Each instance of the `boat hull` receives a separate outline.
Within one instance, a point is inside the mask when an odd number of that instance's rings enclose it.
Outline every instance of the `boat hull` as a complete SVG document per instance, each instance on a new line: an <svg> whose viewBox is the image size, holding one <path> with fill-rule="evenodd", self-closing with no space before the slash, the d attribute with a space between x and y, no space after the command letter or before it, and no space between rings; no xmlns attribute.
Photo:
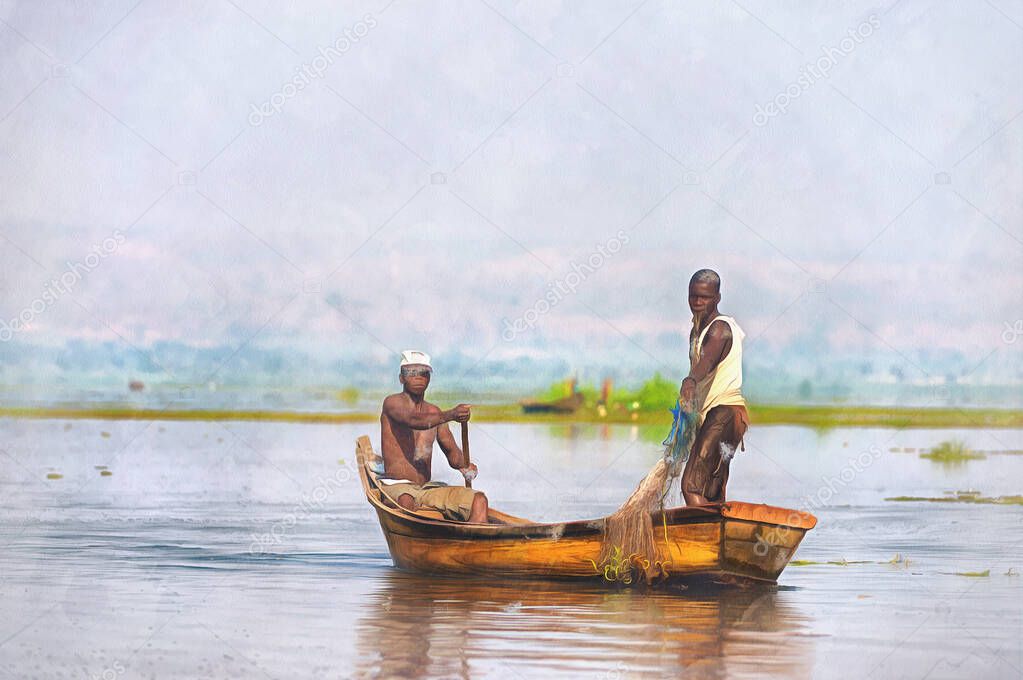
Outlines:
<svg viewBox="0 0 1023 680"><path fill-rule="evenodd" d="M374 508L395 566L407 570L436 575L467 575L513 579L616 580L625 571L600 561L604 523L603 518L554 524L532 523L494 511L493 524L467 524L423 516L389 504L378 490L367 464L372 451L363 449L357 453L367 499ZM719 505L677 508L651 514L660 562L655 568L658 582L667 583L707 578L724 582L775 582L808 530L815 526L816 518L806 513L763 505L734 502Z"/></svg>
<svg viewBox="0 0 1023 680"><path fill-rule="evenodd" d="M555 529L550 535L530 536L525 526L519 535L473 536L451 536L428 531L378 508L377 514L394 563L400 568L429 574L491 576L506 578L601 579L605 576L598 564L602 545L601 527L567 536ZM655 527L659 554L666 557L661 581L685 580L694 576L730 576L738 580L775 581L788 563L806 532L803 528L747 520L719 518Z"/></svg>

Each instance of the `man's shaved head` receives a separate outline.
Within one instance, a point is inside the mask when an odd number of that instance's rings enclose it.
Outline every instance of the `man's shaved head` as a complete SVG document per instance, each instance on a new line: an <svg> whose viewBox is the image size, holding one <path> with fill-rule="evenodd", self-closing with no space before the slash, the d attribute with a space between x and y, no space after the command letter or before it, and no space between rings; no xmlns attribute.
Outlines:
<svg viewBox="0 0 1023 680"><path fill-rule="evenodd" d="M714 270L703 268L694 273L690 281L690 286L696 283L702 283L711 285L716 291L720 292L720 277Z"/></svg>
<svg viewBox="0 0 1023 680"><path fill-rule="evenodd" d="M720 276L714 271L710 269L701 269L694 273L690 281L688 294L689 298L689 305L692 312L694 325L699 328L705 319L712 319L717 313L717 305L720 300Z"/></svg>

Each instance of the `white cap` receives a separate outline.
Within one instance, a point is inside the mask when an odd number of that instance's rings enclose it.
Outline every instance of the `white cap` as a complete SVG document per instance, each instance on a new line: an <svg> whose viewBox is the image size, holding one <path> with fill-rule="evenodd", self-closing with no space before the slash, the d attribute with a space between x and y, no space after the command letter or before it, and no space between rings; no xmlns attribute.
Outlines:
<svg viewBox="0 0 1023 680"><path fill-rule="evenodd" d="M429 355L423 352L415 350L406 350L401 353L401 359L400 366L402 367L412 364L420 364L432 368Z"/></svg>

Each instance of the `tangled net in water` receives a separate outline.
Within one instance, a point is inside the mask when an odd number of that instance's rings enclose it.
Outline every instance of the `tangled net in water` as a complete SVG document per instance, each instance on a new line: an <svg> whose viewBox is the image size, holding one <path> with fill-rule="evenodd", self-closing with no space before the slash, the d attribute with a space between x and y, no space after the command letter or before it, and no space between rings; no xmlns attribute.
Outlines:
<svg viewBox="0 0 1023 680"><path fill-rule="evenodd" d="M672 410L673 424L668 436L664 441L664 454L631 495L614 513L605 519L599 565L591 560L596 571L603 574L606 580L630 584L634 581L633 572L641 572L648 582L667 573L668 561L658 553L651 513L664 508L664 499L673 482L678 478L688 457L699 426L699 414L685 411L679 402ZM665 523L665 542L667 542L667 531Z"/></svg>

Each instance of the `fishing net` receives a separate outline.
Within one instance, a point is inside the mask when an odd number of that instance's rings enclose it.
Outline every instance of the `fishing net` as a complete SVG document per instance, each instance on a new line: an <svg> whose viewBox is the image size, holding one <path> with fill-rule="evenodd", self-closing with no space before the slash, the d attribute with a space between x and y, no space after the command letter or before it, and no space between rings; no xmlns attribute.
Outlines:
<svg viewBox="0 0 1023 680"><path fill-rule="evenodd" d="M630 497L611 515L606 518L599 565L594 565L607 579L631 583L634 571L642 572L647 581L666 573L667 565L663 555L658 554L651 513L664 508L664 499L673 482L679 477L688 458L699 424L699 413L688 413L677 403L671 411L674 417L671 430L663 443L664 453Z"/></svg>

